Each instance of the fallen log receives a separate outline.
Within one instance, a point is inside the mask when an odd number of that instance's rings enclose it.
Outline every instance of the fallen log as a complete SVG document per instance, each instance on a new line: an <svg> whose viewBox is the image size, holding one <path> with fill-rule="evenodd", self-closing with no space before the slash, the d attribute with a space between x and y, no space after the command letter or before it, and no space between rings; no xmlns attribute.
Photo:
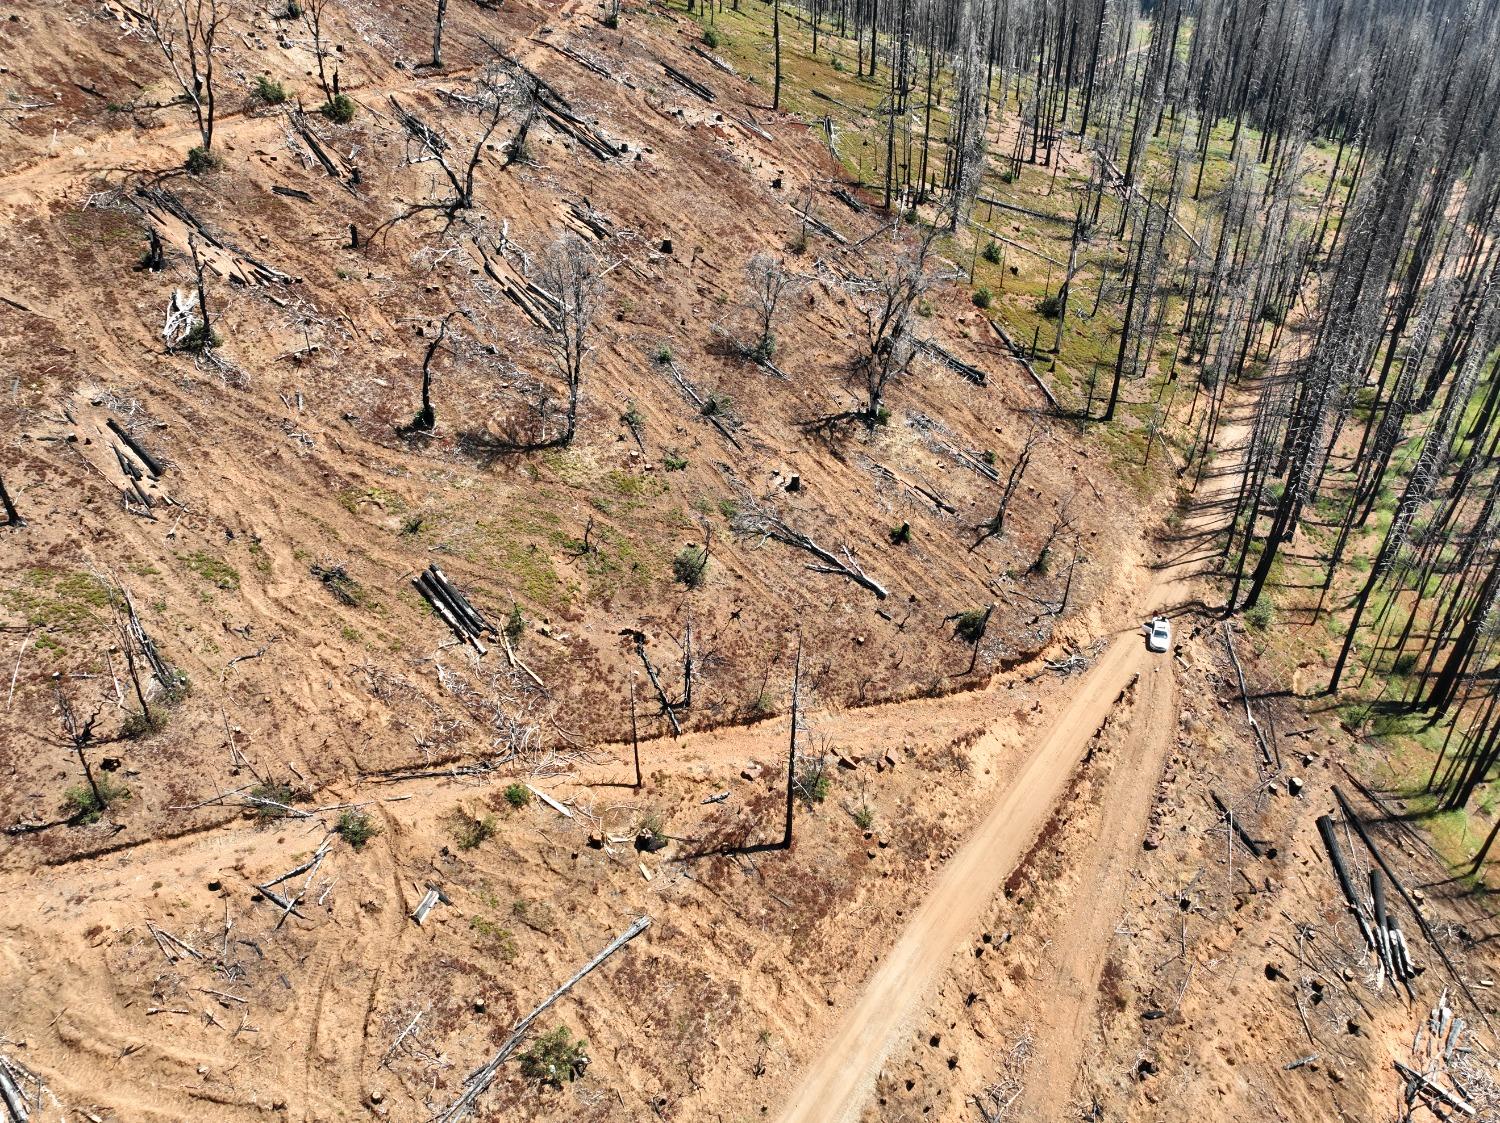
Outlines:
<svg viewBox="0 0 1500 1123"><path fill-rule="evenodd" d="M1476 1108L1458 1095L1442 1087L1428 1077L1393 1059L1393 1066L1406 1080L1411 1087L1468 1116L1476 1115Z"/></svg>
<svg viewBox="0 0 1500 1123"><path fill-rule="evenodd" d="M106 424L132 451L151 474L153 479L159 479L165 472L165 468L160 461L150 454L138 440L132 436L113 418L108 418Z"/></svg>
<svg viewBox="0 0 1500 1123"><path fill-rule="evenodd" d="M1209 795L1216 807L1245 847L1258 860L1264 856L1260 846L1246 831L1240 821L1216 792L1210 789Z"/></svg>
<svg viewBox="0 0 1500 1123"><path fill-rule="evenodd" d="M489 1061L471 1074L465 1082L465 1089L456 1101L433 1119L433 1123L452 1123L470 1113L478 1100L496 1079L500 1068L515 1050L531 1025L574 987L618 951L650 926L652 918L642 915L623 933L613 940L591 960L515 1025L511 1034Z"/></svg>
<svg viewBox="0 0 1500 1123"><path fill-rule="evenodd" d="M524 786L544 803L557 812L567 818L573 818L573 812L562 804L542 791L528 783Z"/></svg>
<svg viewBox="0 0 1500 1123"><path fill-rule="evenodd" d="M1442 961L1446 969L1475 1010L1487 1028L1493 1030L1486 1013L1480 1005L1415 902L1376 846L1359 816L1337 785L1333 785L1332 790L1348 823L1352 826L1371 856L1408 906L1426 938Z"/></svg>
<svg viewBox="0 0 1500 1123"><path fill-rule="evenodd" d="M737 74L732 66L718 56L704 50L699 46L695 44L690 48L695 54L704 59L722 72L732 75Z"/></svg>
<svg viewBox="0 0 1500 1123"><path fill-rule="evenodd" d="M886 589L867 575L858 564L847 547L843 547L844 561L819 545L808 536L790 527L778 519L771 522L767 529L768 536L781 543L810 553L822 561L822 565L807 565L810 570L844 577L874 593L878 599L886 599L889 595Z"/></svg>
<svg viewBox="0 0 1500 1123"><path fill-rule="evenodd" d="M1245 676L1232 641L1232 630L1229 621L1223 621L1223 631L1227 648L1236 671L1247 722L1255 735L1265 764L1269 766L1273 763L1267 740L1261 726L1251 710Z"/></svg>
<svg viewBox="0 0 1500 1123"><path fill-rule="evenodd" d="M710 88L663 61L662 65L666 74L679 84L704 101L712 103L716 100L716 96Z"/></svg>
<svg viewBox="0 0 1500 1123"><path fill-rule="evenodd" d="M619 147L602 132L573 113L555 100L551 100L544 91L539 91L537 102L540 110L554 128L572 137L598 158L606 161L615 158L619 153Z"/></svg>
<svg viewBox="0 0 1500 1123"><path fill-rule="evenodd" d="M842 188L837 188L832 191L833 196L856 213L865 213L866 207L854 195Z"/></svg>
<svg viewBox="0 0 1500 1123"><path fill-rule="evenodd" d="M843 246L848 244L848 240L836 230L815 217L793 206L791 208L795 214L802 218L809 228L833 241L837 244Z"/></svg>
<svg viewBox="0 0 1500 1123"><path fill-rule="evenodd" d="M958 358L931 340L922 340L918 345L920 349L965 378L977 385L983 386L987 384L987 376L984 371Z"/></svg>
<svg viewBox="0 0 1500 1123"><path fill-rule="evenodd" d="M1041 220L1054 222L1063 225L1072 226L1073 219L1063 216L1036 211L1014 204L989 197L978 195L976 201L990 206L1017 213Z"/></svg>
<svg viewBox="0 0 1500 1123"><path fill-rule="evenodd" d="M271 189L273 193L285 197L293 198L308 202L314 202L313 197L308 193L299 189L289 188L278 185L273 185Z"/></svg>
<svg viewBox="0 0 1500 1123"><path fill-rule="evenodd" d="M1047 399L1054 412L1060 414L1064 412L1059 401L1037 372L1027 357L1023 349L1013 342L995 320L986 317L986 321L1013 357L1018 361Z"/></svg>

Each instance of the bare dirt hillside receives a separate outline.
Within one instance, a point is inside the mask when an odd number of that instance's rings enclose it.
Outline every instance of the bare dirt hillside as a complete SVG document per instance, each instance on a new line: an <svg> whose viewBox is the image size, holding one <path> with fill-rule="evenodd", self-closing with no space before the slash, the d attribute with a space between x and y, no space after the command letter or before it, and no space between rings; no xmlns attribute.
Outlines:
<svg viewBox="0 0 1500 1123"><path fill-rule="evenodd" d="M587 5L451 3L442 66L432 67L430 13L382 0L328 4L319 35L353 119L328 120L309 25L278 7L225 2L216 53L216 168L182 170L200 135L134 7L22 0L0 17L0 358L0 472L26 524L0 529L0 827L0 1071L38 1120L432 1119L525 1014L641 916L651 925L542 1017L534 1037L562 1026L588 1043L584 1078L548 1085L509 1062L480 1099L476 1118L750 1120L817 1108L809 1118L972 1120L996 1097L1037 1117L1175 1117L1315 1118L1348 1104L1359 1118L1394 1094L1387 1057L1442 981L1428 960L1418 1003L1329 1043L1332 1022L1298 1018L1314 969L1294 952L1340 929L1333 885L1307 838L1338 733L1305 765L1259 770L1215 625L1195 623L1201 538L1237 477L1230 458L1167 573L1147 532L1166 512L1118 481L1091 437L1055 419L933 255L912 368L889 384L879 421L818 422L866 403L854 362L877 279L912 250L919 231L833 194L834 166L804 122L768 111L764 89L701 49L699 25L675 11L630 11L618 30ZM529 452L564 425L566 399L540 285L549 246L566 236L597 262L599 309L586 343L574 439ZM760 253L793 274L768 363L745 355L755 321L746 269ZM1220 868L1228 834L1204 793L1220 789L1291 857ZM411 584L435 564L497 628L462 644ZM1147 660L1134 631L1153 598L1180 615L1175 657ZM790 700L799 647L799 785L793 845L782 849ZM217 346L168 348L163 324L198 305L196 254ZM1372 1006L1362 959L1324 974L1334 1009ZM436 427L413 432L426 361ZM1003 532L979 538L1014 480ZM956 633L990 610L977 652ZM1293 770L1308 783L1301 801L1279 795ZM92 809L84 761L111 800ZM1286 913L1325 927L1287 937ZM1465 912L1471 943L1491 926Z"/></svg>

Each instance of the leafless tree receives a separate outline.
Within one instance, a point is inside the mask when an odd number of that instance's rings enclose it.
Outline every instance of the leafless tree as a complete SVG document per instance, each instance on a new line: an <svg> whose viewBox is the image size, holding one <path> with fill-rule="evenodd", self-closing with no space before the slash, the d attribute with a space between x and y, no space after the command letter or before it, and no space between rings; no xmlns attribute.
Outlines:
<svg viewBox="0 0 1500 1123"><path fill-rule="evenodd" d="M325 104L331 104L337 93L337 73L331 83L328 76L325 63L329 51L325 44L323 34L323 21L329 5L329 0L302 0L301 8L303 21L312 37L313 51L316 62L320 87L323 93Z"/></svg>
<svg viewBox="0 0 1500 1123"><path fill-rule="evenodd" d="M145 0L140 9L148 31L164 56L174 80L193 109L204 155L211 152L215 125L214 52L215 42L221 19L217 0Z"/></svg>
<svg viewBox="0 0 1500 1123"><path fill-rule="evenodd" d="M935 228L915 242L898 248L889 257L877 255L874 275L851 282L862 349L854 363L862 378L867 396L862 418L872 427L885 417L884 397L888 385L907 371L915 353L916 341L912 331L912 319L930 283L927 265Z"/></svg>
<svg viewBox="0 0 1500 1123"><path fill-rule="evenodd" d="M88 748L94 742L95 734L94 729L102 707L97 707L87 718L81 718L63 687L60 673L55 673L52 678L63 738L79 759L93 801L92 810L101 813L107 805L106 795L101 790L88 757ZM87 809L80 809L82 813L87 813Z"/></svg>
<svg viewBox="0 0 1500 1123"><path fill-rule="evenodd" d="M568 396L563 430L546 443L550 445L567 445L575 435L584 366L591 349L592 326L602 288L598 259L586 243L576 235L568 234L554 242L540 260L536 281L554 298L553 327L547 342L556 373L566 383Z"/></svg>
<svg viewBox="0 0 1500 1123"><path fill-rule="evenodd" d="M749 302L754 315L755 339L751 344L742 347L744 354L758 362L770 362L774 356L776 347L775 327L779 318L782 300L797 283L797 279L783 264L769 254L762 252L753 255L744 269L749 287Z"/></svg>

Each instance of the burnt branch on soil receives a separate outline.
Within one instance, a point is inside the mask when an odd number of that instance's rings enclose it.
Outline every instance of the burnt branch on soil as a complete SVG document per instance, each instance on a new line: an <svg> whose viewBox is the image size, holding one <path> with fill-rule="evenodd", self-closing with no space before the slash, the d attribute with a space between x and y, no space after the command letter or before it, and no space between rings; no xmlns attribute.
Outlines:
<svg viewBox="0 0 1500 1123"><path fill-rule="evenodd" d="M885 600L889 595L888 590L865 573L848 546L840 546L841 557L824 548L809 536L786 524L774 511L752 504L736 519L736 530L742 534L757 534L793 548L807 552L819 559L819 564L810 563L805 567L812 571L843 577L874 593L878 599Z"/></svg>

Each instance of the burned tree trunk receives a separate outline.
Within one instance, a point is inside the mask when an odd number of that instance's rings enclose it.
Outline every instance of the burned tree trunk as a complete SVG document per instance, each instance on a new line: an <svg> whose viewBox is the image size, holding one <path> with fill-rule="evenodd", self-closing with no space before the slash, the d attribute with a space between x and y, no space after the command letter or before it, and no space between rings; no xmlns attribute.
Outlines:
<svg viewBox="0 0 1500 1123"><path fill-rule="evenodd" d="M19 527L24 525L24 521L20 515L5 485L3 476L0 476L0 505L6 517L5 526Z"/></svg>

